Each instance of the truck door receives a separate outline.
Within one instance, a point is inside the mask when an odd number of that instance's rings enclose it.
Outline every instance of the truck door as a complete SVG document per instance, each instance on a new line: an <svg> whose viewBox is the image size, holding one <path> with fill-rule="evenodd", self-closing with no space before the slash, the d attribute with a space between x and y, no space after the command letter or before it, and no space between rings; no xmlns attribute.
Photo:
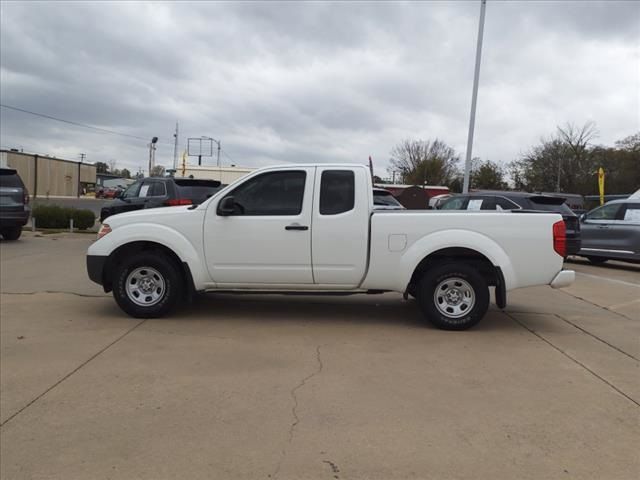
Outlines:
<svg viewBox="0 0 640 480"><path fill-rule="evenodd" d="M218 285L251 284L261 285L312 284L311 253L311 214L315 167L268 171L251 177L211 204L207 209L204 227L204 248L208 270L212 278ZM222 198L234 196L236 211L231 215L222 215L218 207Z"/></svg>
<svg viewBox="0 0 640 480"><path fill-rule="evenodd" d="M327 284L357 287L365 274L368 254L369 215L372 198L372 186L367 176L369 172L364 168L316 167L315 187L312 238L312 255L314 282L318 284Z"/></svg>

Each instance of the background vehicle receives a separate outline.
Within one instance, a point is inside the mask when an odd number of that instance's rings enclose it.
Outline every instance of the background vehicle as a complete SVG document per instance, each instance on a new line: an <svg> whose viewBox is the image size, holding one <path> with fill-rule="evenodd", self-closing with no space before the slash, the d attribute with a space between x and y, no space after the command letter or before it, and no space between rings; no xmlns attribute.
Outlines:
<svg viewBox="0 0 640 480"><path fill-rule="evenodd" d="M392 193L387 190L380 188L374 188L373 190L374 210L403 210L405 209L392 194Z"/></svg>
<svg viewBox="0 0 640 480"><path fill-rule="evenodd" d="M565 225L559 214L470 213L417 211L389 212L374 210L370 170L364 165L320 165L268 167L250 173L197 207L164 208L114 216L99 232L97 241L88 249L87 262L89 277L112 293L121 308L134 317L162 316L175 306L185 291L230 290L240 292L372 293L395 291L416 297L425 316L439 328L461 330L475 325L486 313L489 302L489 286L495 286L496 304L505 307L507 290L534 285L567 286L573 282L574 272L562 271L566 244ZM514 234L505 231L505 224L511 225Z"/></svg>
<svg viewBox="0 0 640 480"><path fill-rule="evenodd" d="M135 182L119 195L113 203L101 209L100 219L101 223L107 218L112 215L129 211L150 208L185 205L195 205L200 204L220 189L220 181L211 180L165 177L150 177Z"/></svg>
<svg viewBox="0 0 640 480"><path fill-rule="evenodd" d="M624 200L613 200L602 206L594 209L580 217L582 228L582 245L578 255L588 258L594 264L602 263L610 259L622 260L640 264L640 199L626 199Z"/></svg>
<svg viewBox="0 0 640 480"><path fill-rule="evenodd" d="M560 197L522 192L487 191L455 195L441 203L439 207L440 210L519 210L552 212L561 214L566 225L567 248L567 255L573 255L578 253L580 249L580 225L579 218L567 205L564 198Z"/></svg>
<svg viewBox="0 0 640 480"><path fill-rule="evenodd" d="M6 240L16 240L21 236L22 228L28 221L30 215L29 198L28 192L16 170L7 168L0 168L0 234Z"/></svg>

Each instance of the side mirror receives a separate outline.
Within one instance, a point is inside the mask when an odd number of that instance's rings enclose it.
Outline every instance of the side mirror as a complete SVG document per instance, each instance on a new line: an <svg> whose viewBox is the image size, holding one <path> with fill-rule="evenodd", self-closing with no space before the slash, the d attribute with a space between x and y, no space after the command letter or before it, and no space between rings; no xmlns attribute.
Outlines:
<svg viewBox="0 0 640 480"><path fill-rule="evenodd" d="M218 214L222 216L227 216L232 215L236 212L235 205L235 200L233 196L229 196L222 199L218 206Z"/></svg>
<svg viewBox="0 0 640 480"><path fill-rule="evenodd" d="M123 191L121 190L117 190L114 195L115 200L116 199L119 199L123 197Z"/></svg>

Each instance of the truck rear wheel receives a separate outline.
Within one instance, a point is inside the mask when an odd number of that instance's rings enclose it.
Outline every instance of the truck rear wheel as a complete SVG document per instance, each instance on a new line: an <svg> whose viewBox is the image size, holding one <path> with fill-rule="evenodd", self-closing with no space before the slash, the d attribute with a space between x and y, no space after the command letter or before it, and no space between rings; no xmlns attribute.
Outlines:
<svg viewBox="0 0 640 480"><path fill-rule="evenodd" d="M160 317L166 314L176 306L182 296L182 280L177 265L161 253L145 252L124 261L116 267L113 282L113 295L120 308L133 317L142 318L151 318Z"/></svg>
<svg viewBox="0 0 640 480"><path fill-rule="evenodd" d="M423 313L430 322L440 329L453 330L465 330L475 325L484 317L489 305L489 290L486 280L472 266L459 262L451 262L437 265L427 271L424 275L418 288L418 300Z"/></svg>

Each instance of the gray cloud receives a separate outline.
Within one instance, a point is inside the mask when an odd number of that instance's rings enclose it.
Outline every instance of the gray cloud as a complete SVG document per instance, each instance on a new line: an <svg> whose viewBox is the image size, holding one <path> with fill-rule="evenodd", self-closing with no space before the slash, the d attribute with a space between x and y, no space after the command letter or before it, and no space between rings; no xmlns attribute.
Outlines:
<svg viewBox="0 0 640 480"><path fill-rule="evenodd" d="M468 120L479 7L478 2L230 3L91 3L1 3L0 58L0 96L3 103L143 137L160 136L158 159L167 166L172 160L172 134L176 119L180 124L182 149L188 136L208 135L222 139L226 162L252 166L300 161L364 161L372 154L378 173L384 174L391 147L404 138L442 138L464 155ZM634 2L488 2L474 155L506 162L566 121L596 121L604 144L640 130L640 57L640 6ZM75 158L83 151L91 161L116 159L119 165L134 168L145 164L146 146L142 140L99 134L85 129L1 109L0 144Z"/></svg>

